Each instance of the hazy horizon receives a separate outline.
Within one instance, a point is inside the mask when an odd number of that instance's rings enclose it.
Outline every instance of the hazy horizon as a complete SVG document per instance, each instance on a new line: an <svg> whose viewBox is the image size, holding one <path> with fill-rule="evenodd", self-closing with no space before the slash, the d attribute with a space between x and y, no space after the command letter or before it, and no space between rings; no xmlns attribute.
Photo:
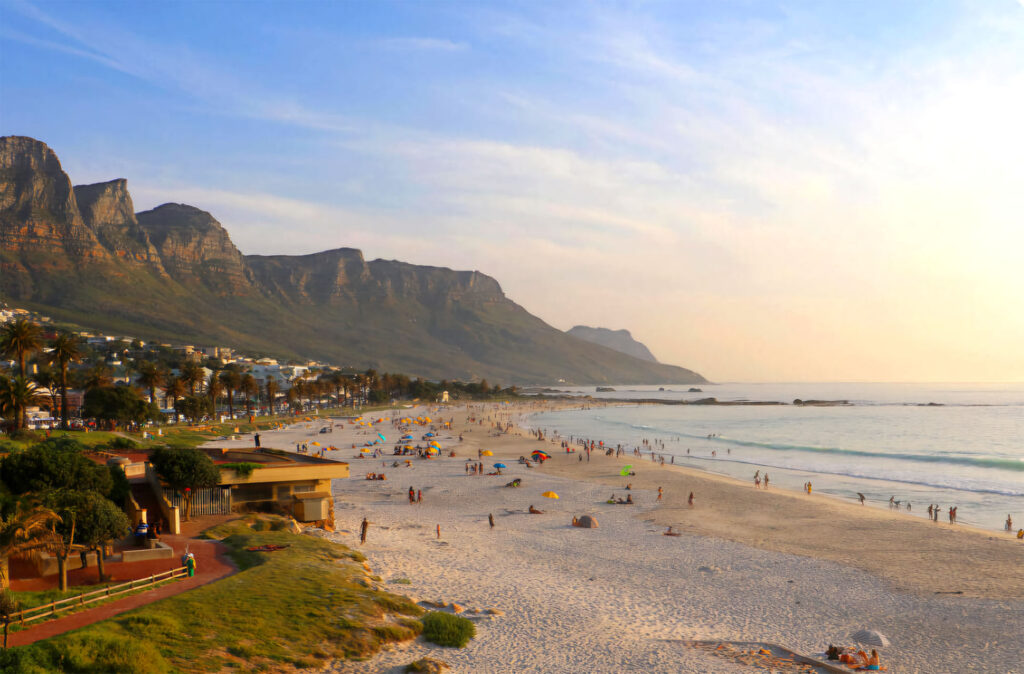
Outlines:
<svg viewBox="0 0 1024 674"><path fill-rule="evenodd" d="M52 147L76 185L125 177L139 212L172 200L211 211L245 254L304 254L337 247L358 247L368 257L481 271L497 279L510 298L561 330L578 324L628 330L661 361L691 368L715 382L1018 383L1024 380L1024 318L1021 314L1024 185L1024 1L868 3L566 3L553 6L510 3L40 3L0 0L0 134L32 135Z"/></svg>

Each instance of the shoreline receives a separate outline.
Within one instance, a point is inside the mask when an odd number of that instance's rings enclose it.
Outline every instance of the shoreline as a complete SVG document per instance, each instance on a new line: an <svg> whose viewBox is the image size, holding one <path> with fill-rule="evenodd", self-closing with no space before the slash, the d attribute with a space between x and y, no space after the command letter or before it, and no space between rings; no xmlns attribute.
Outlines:
<svg viewBox="0 0 1024 674"><path fill-rule="evenodd" d="M619 460L594 453L590 463L559 450L559 439L538 441L520 428L500 434L493 424L522 423L531 412L550 411L556 404L539 402L513 405L478 404L443 408L430 416L456 420L451 431L441 431L442 457L393 468L393 457L353 459L358 450L344 449L330 455L351 465L351 479L335 481L337 531L327 535L362 552L388 588L420 601L453 602L474 610L497 609L495 616L465 612L477 623L478 635L466 649L444 649L417 639L365 662L335 661L330 672L398 672L411 661L425 656L448 662L456 672L552 672L573 671L734 672L750 671L681 644L694 639L778 642L812 657L861 628L880 629L894 644L882 653L890 671L1012 671L1020 664L1012 633L1024 607L1024 546L986 533L939 525L818 495L756 489L732 478L630 458L638 475L631 478L634 507L604 504L611 492L624 496ZM287 448L315 433L316 423L263 434L265 445ZM466 474L466 460L476 461L478 448L494 452L482 462L507 464L502 477ZM336 429L332 443L345 448L372 439L371 429ZM517 461L539 447L553 455L543 467L527 468ZM598 529L571 528L570 518L588 513L599 519ZM367 544L359 546L357 525L365 516L371 523ZM423 490L424 501L410 506L406 492L410 485ZM387 471L387 481L363 480L364 472ZM863 553L895 540L901 549ZM690 489L697 493L696 507L690 510L684 501ZM830 543L836 531L854 547ZM669 523L681 532L677 538L662 535ZM524 481L518 490L503 487L516 477ZM526 514L529 504L546 511L540 515ZM560 494L558 501L542 497L548 489ZM664 501L657 503L657 486L664 487Z"/></svg>

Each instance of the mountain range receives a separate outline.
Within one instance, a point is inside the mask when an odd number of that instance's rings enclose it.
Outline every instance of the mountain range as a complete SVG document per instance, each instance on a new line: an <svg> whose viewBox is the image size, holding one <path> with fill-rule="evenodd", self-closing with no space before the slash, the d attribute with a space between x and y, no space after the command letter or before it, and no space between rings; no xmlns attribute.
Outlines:
<svg viewBox="0 0 1024 674"><path fill-rule="evenodd" d="M311 358L360 369L370 368L436 379L489 380L491 384L700 383L705 379L690 370L628 355L557 330L507 298L496 280L480 272L414 265L392 260L365 260L359 250L343 248L306 255L243 255L217 220L207 212L185 204L169 203L136 214L125 179L74 187L55 154L45 143L26 137L0 137L0 299L62 320L97 330L171 342L227 346L282 358Z"/></svg>
<svg viewBox="0 0 1024 674"><path fill-rule="evenodd" d="M583 340L609 348L645 361L657 363L658 361L644 344L634 339L628 330L623 329L617 330L611 330L606 328L577 325L566 332L568 334Z"/></svg>

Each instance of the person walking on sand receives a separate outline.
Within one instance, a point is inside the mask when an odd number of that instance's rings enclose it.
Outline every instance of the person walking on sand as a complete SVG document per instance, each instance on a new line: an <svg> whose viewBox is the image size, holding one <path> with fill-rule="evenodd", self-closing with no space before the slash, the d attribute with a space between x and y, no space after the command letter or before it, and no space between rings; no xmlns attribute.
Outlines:
<svg viewBox="0 0 1024 674"><path fill-rule="evenodd" d="M423 502L422 501L422 490L417 490L417 503Z"/></svg>
<svg viewBox="0 0 1024 674"><path fill-rule="evenodd" d="M955 509L951 506L948 511L949 524L950 523L954 523L955 519Z"/></svg>
<svg viewBox="0 0 1024 674"><path fill-rule="evenodd" d="M1013 523L1012 520L1011 514L1008 514L1006 519L1005 528L1007 532L1012 532Z"/></svg>
<svg viewBox="0 0 1024 674"><path fill-rule="evenodd" d="M663 491L662 487L658 486L658 492L657 501L661 501L663 496Z"/></svg>
<svg viewBox="0 0 1024 674"><path fill-rule="evenodd" d="M365 544L367 537L367 535L369 524L368 520L364 517L361 524L360 529L360 543Z"/></svg>
<svg viewBox="0 0 1024 674"><path fill-rule="evenodd" d="M495 525L494 521L493 514L489 514L488 517L490 528L493 529Z"/></svg>
<svg viewBox="0 0 1024 674"><path fill-rule="evenodd" d="M765 472L764 479L764 488L767 489L769 485L769 475Z"/></svg>
<svg viewBox="0 0 1024 674"><path fill-rule="evenodd" d="M865 495L859 492L857 494L859 498L861 505L865 505ZM931 510L929 506L929 516Z"/></svg>
<svg viewBox="0 0 1024 674"><path fill-rule="evenodd" d="M410 504L414 504L416 499L416 496L414 487L410 486L408 492L408 496Z"/></svg>
<svg viewBox="0 0 1024 674"><path fill-rule="evenodd" d="M690 491L688 499L688 503L689 507L693 507L694 505L695 496L693 491Z"/></svg>

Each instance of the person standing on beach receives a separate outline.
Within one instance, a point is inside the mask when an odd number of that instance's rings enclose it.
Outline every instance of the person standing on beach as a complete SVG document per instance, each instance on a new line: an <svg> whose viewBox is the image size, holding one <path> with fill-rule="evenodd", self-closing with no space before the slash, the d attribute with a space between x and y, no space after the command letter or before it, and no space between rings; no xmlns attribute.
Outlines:
<svg viewBox="0 0 1024 674"><path fill-rule="evenodd" d="M408 492L408 496L410 504L414 504L415 502L415 492L414 487L410 486Z"/></svg>
<svg viewBox="0 0 1024 674"><path fill-rule="evenodd" d="M1008 514L1007 517L1005 525L1005 529L1008 533L1012 531L1013 524L1011 514Z"/></svg>
<svg viewBox="0 0 1024 674"><path fill-rule="evenodd" d="M360 540L361 544L365 544L366 541L369 524L368 520L364 517L361 524L360 531Z"/></svg>
<svg viewBox="0 0 1024 674"><path fill-rule="evenodd" d="M663 491L662 487L658 486L658 492L657 501L661 501L663 496ZM1008 529L1009 531L1009 527L1008 525Z"/></svg>
<svg viewBox="0 0 1024 674"><path fill-rule="evenodd" d="M495 525L494 522L493 514L489 514L488 517L490 528L493 529Z"/></svg>
<svg viewBox="0 0 1024 674"><path fill-rule="evenodd" d="M688 503L689 507L693 507L695 498L694 492L690 491L688 499Z"/></svg>
<svg viewBox="0 0 1024 674"><path fill-rule="evenodd" d="M955 509L951 506L948 511L948 516L950 524L954 523L955 519Z"/></svg>
<svg viewBox="0 0 1024 674"><path fill-rule="evenodd" d="M418 503L422 502L422 490L417 490L417 501Z"/></svg>
<svg viewBox="0 0 1024 674"><path fill-rule="evenodd" d="M767 473L765 473L764 478L764 488L767 489L769 485L769 477Z"/></svg>

